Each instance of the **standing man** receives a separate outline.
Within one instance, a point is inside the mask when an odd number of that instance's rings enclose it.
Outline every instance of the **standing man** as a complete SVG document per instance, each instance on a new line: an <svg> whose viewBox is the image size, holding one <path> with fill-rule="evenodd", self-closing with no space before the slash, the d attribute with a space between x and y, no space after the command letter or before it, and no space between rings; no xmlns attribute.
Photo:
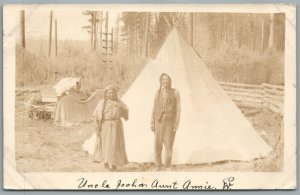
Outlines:
<svg viewBox="0 0 300 195"><path fill-rule="evenodd" d="M162 73L159 78L160 82L160 88L157 92L155 96L154 104L152 114L151 125L151 129L154 133L155 137L155 163L157 171L161 169L162 163L161 155L162 151L163 145L165 146L165 167L167 171L171 171L171 165L173 144L177 128L179 123L180 113L180 99L179 92L175 89L171 88L171 79L169 75Z"/></svg>

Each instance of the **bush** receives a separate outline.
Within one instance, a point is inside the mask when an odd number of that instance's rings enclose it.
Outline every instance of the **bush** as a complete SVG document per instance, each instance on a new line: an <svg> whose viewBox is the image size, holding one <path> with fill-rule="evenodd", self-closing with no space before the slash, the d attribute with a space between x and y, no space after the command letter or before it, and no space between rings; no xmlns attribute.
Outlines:
<svg viewBox="0 0 300 195"><path fill-rule="evenodd" d="M35 46L24 50L17 44L16 59L16 74L17 86L34 86L43 84L46 85L54 85L60 78L73 76L82 78L82 89L88 90L98 88L102 88L109 84L115 84L121 89L127 89L147 62L147 60L143 58L133 58L126 56L118 55L120 56L110 56L108 64L103 61L107 59L103 56L98 54L101 52L93 53L85 49L85 43L77 42L77 44L70 42L63 42L61 50L59 50L58 56L51 56L50 61L46 54L45 41L36 41ZM50 78L47 79L48 67L48 63L50 63ZM53 79L55 73L59 75L59 78ZM45 49L38 50L33 48L43 48Z"/></svg>
<svg viewBox="0 0 300 195"><path fill-rule="evenodd" d="M18 86L22 86L39 85L43 83L46 78L47 68L47 62L44 56L40 56L38 59L34 54L29 53L28 51L24 50L19 46L17 44L16 51L16 85Z"/></svg>
<svg viewBox="0 0 300 195"><path fill-rule="evenodd" d="M211 71L213 75L218 81L243 83L254 84L268 83L273 84L284 85L284 57L283 53L275 51L267 51L263 53L259 53L251 52L245 49L232 49L223 47L222 49L212 50L206 53L207 55L203 56L203 60Z"/></svg>

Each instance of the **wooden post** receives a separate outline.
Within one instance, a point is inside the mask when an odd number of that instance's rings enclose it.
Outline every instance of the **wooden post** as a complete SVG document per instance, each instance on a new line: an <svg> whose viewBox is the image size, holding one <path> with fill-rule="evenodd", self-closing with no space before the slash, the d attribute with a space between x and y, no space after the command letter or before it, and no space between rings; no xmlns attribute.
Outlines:
<svg viewBox="0 0 300 195"><path fill-rule="evenodd" d="M21 45L25 50L25 10L21 10L20 13L20 37Z"/></svg>
<svg viewBox="0 0 300 195"><path fill-rule="evenodd" d="M237 29L237 23L236 25L238 18L238 17L235 13L233 16L233 42L234 46L235 46L239 45L237 43L237 31L236 33Z"/></svg>
<svg viewBox="0 0 300 195"><path fill-rule="evenodd" d="M25 46L25 12L26 11L22 10L20 12L20 39L22 50L21 48L22 59L20 60L20 64L23 69L26 69L24 62L24 58ZM21 74L21 77L23 81L24 79L24 74ZM22 85L24 86L24 82Z"/></svg>
<svg viewBox="0 0 300 195"><path fill-rule="evenodd" d="M114 50L113 47L114 39L113 41L114 38L114 34L113 36L114 31L113 33L113 28L111 28L111 52L113 55Z"/></svg>
<svg viewBox="0 0 300 195"><path fill-rule="evenodd" d="M270 30L269 34L268 47L269 49L273 48L274 42L274 13L271 13L270 16Z"/></svg>
<svg viewBox="0 0 300 195"><path fill-rule="evenodd" d="M114 44L115 42L114 51L116 54L118 51L118 44L119 34L118 36L119 32L119 26L117 26L116 31L116 36Z"/></svg>
<svg viewBox="0 0 300 195"><path fill-rule="evenodd" d="M99 14L99 34L100 42L99 40L100 44L100 56L102 53L102 10Z"/></svg>
<svg viewBox="0 0 300 195"><path fill-rule="evenodd" d="M264 27L265 29L264 24L264 18L262 15L261 24L261 51L263 54L264 50L264 46L265 44L264 45L265 40L264 33Z"/></svg>
<svg viewBox="0 0 300 195"><path fill-rule="evenodd" d="M90 42L91 46L91 52L93 52L94 36L93 38L94 32L94 17L93 13L90 13L91 17L91 27L90 34L90 38L91 44Z"/></svg>
<svg viewBox="0 0 300 195"><path fill-rule="evenodd" d="M51 49L52 35L52 23L53 11L51 11L50 14L50 20L49 35L49 44L48 55L50 58L51 53Z"/></svg>
<svg viewBox="0 0 300 195"><path fill-rule="evenodd" d="M106 19L105 24L105 34L106 32L105 37L105 42L106 56L108 55L108 12L106 12L106 16L105 21ZM109 59L105 60L108 61L108 60Z"/></svg>
<svg viewBox="0 0 300 195"><path fill-rule="evenodd" d="M99 14L95 11L93 12L94 18L94 22L93 20L94 24L93 22L94 28L94 33L93 31L94 35L93 34L94 37L94 51L96 51L97 45L97 25L98 27L97 22L97 17L98 19L97 14Z"/></svg>
<svg viewBox="0 0 300 195"><path fill-rule="evenodd" d="M115 32L116 37L114 43L115 44L114 48L114 52L116 55L118 51L118 47L119 33L119 13L117 16L117 21L116 34Z"/></svg>
<svg viewBox="0 0 300 195"><path fill-rule="evenodd" d="M193 48L193 30L194 16L192 11L191 16L191 36L190 34L191 38L191 45Z"/></svg>
<svg viewBox="0 0 300 195"><path fill-rule="evenodd" d="M135 20L134 26L135 34L134 32L135 36L135 59L137 57L139 53L138 48L138 34L137 23Z"/></svg>
<svg viewBox="0 0 300 195"><path fill-rule="evenodd" d="M48 73L47 78L50 79L50 65L51 61L50 60L51 54L51 50L52 34L52 23L53 11L51 11L50 14L50 20L49 35L49 43L48 58Z"/></svg>
<svg viewBox="0 0 300 195"><path fill-rule="evenodd" d="M148 57L148 42L149 26L150 18L149 13L146 13L146 25L145 30L144 45L145 45L144 48L145 46L144 51L145 51L144 56L147 57Z"/></svg>
<svg viewBox="0 0 300 195"><path fill-rule="evenodd" d="M57 19L55 19L55 54L57 57Z"/></svg>

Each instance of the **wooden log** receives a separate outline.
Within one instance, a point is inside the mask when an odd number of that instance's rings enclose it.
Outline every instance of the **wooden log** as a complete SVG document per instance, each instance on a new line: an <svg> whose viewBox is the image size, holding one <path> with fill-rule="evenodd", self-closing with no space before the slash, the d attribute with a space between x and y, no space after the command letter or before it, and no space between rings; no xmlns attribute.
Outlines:
<svg viewBox="0 0 300 195"><path fill-rule="evenodd" d="M38 93L41 91L37 89L16 89L15 92L16 94L23 93Z"/></svg>
<svg viewBox="0 0 300 195"><path fill-rule="evenodd" d="M238 87L244 87L255 88L260 89L263 87L260 85L253 85L249 84L235 83L221 82L217 82L221 85L235 86Z"/></svg>
<svg viewBox="0 0 300 195"><path fill-rule="evenodd" d="M263 88L263 90L267 93L269 93L279 95L284 95L284 91L281 91L268 88Z"/></svg>
<svg viewBox="0 0 300 195"><path fill-rule="evenodd" d="M232 95L240 96L245 97L252 97L259 98L263 98L263 95L262 94L254 93L244 93L246 92L241 93L229 91L226 91L227 94Z"/></svg>
<svg viewBox="0 0 300 195"><path fill-rule="evenodd" d="M240 99L234 98L231 100L235 102L246 103L250 103L259 104L263 104L264 102L263 101L259 101L258 99L258 101L247 99L249 100L245 99Z"/></svg>
<svg viewBox="0 0 300 195"><path fill-rule="evenodd" d="M279 101L276 101L270 98L264 98L264 102L266 102L275 106L279 108L283 107L283 103Z"/></svg>
<svg viewBox="0 0 300 195"><path fill-rule="evenodd" d="M262 103L265 101L261 98L255 98L247 97L249 98L245 97L234 96L230 96L231 99L235 101L243 102L245 101L258 103Z"/></svg>
<svg viewBox="0 0 300 195"><path fill-rule="evenodd" d="M264 92L263 97L267 97L273 99L283 101L284 100L284 96L280 95L273 95L266 93L265 94Z"/></svg>
<svg viewBox="0 0 300 195"><path fill-rule="evenodd" d="M22 112L15 113L15 116L17 116L21 114L23 114L29 111L26 110L24 111L20 111Z"/></svg>
<svg viewBox="0 0 300 195"><path fill-rule="evenodd" d="M272 111L276 113L278 113L282 115L282 109L279 108L269 103L266 103L264 106Z"/></svg>
<svg viewBox="0 0 300 195"><path fill-rule="evenodd" d="M262 108L262 106L263 105L249 102L235 102L235 104L239 107L243 107L258 108Z"/></svg>
<svg viewBox="0 0 300 195"><path fill-rule="evenodd" d="M259 99L252 98L254 99L248 98L244 98L232 97L230 98L234 101L243 102L247 102L260 103L260 104L263 103L263 100Z"/></svg>
<svg viewBox="0 0 300 195"><path fill-rule="evenodd" d="M256 93L261 94L265 93L263 90L259 89L251 89L239 88L225 87L221 87L226 91L232 91L245 92Z"/></svg>
<svg viewBox="0 0 300 195"><path fill-rule="evenodd" d="M268 83L263 83L262 86L267 87L274 89L284 90L285 89L284 86L276 85L266 84Z"/></svg>
<svg viewBox="0 0 300 195"><path fill-rule="evenodd" d="M235 103L235 104L239 106L256 107L260 107L264 106L272 111L281 115L283 115L284 95L284 86L274 85L264 83L261 85L253 85L247 84L233 83L219 82L220 85Z"/></svg>

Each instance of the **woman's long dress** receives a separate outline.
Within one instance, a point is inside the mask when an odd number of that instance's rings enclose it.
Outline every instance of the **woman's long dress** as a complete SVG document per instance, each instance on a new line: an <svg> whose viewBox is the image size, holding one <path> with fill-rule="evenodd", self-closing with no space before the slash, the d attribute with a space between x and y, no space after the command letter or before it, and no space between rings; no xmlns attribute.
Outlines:
<svg viewBox="0 0 300 195"><path fill-rule="evenodd" d="M98 131L96 138L94 153L94 160L99 162L106 163L113 165L121 166L128 163L125 146L123 127L121 118L128 119L128 108L123 102L119 100L118 102L110 100L104 102L100 102L95 111L95 124L96 132Z"/></svg>

